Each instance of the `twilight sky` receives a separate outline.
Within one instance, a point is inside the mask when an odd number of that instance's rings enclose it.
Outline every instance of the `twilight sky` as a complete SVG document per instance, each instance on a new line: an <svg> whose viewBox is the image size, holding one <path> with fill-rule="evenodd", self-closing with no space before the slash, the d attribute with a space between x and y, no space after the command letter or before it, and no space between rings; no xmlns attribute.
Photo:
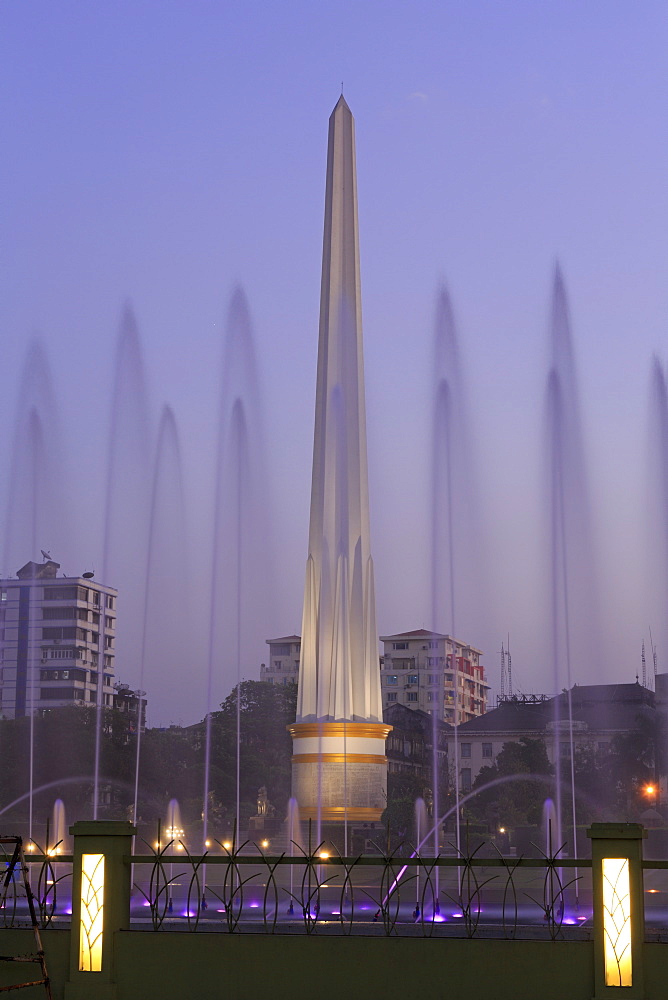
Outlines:
<svg viewBox="0 0 668 1000"><path fill-rule="evenodd" d="M269 521L272 609L263 608L243 676L257 677L266 635L299 632L309 501L327 121L343 85L356 122L372 523L379 624L382 633L451 624L431 617L429 535L433 328L436 291L445 280L453 301L470 410L486 597L462 612L462 638L483 649L491 683L498 688L500 640L510 633L516 684L522 691L555 691L545 623L544 409L549 356L548 315L555 258L561 263L569 299L582 410L602 624L597 661L573 664L574 681L634 680L649 625L658 644L659 669L668 670L666 616L646 598L666 585L648 571L648 506L649 376L652 353L664 359L668 312L667 85L668 11L664 2L626 0L469 2L181 0L7 1L0 10L2 101L0 324L3 368L0 512L8 505L11 457L25 354L35 334L42 340L52 373L69 529L68 542L38 538L70 575L101 566L105 473L116 339L124 301L133 303L145 362L153 436L163 403L173 406L182 451L187 534L173 544L177 572L159 560L173 615L175 593L188 591L184 628L193 634L175 657L164 651L145 671L150 724L196 721L205 711L215 452L227 310L237 282L248 296L260 384L254 400L266 426L263 489ZM139 684L138 654L119 641L118 677ZM223 663L212 684L215 703L234 683ZM120 598L118 626L142 616ZM27 552L2 569L4 576L38 553ZM144 554L137 552L137 576L145 577Z"/></svg>

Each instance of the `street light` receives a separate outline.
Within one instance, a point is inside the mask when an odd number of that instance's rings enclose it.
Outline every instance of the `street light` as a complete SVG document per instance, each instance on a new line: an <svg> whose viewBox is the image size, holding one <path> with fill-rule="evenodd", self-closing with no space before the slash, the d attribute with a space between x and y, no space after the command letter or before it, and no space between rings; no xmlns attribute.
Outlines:
<svg viewBox="0 0 668 1000"><path fill-rule="evenodd" d="M657 806L658 790L657 785L651 783L647 783L643 789L643 793L649 800L653 800L653 804L655 809Z"/></svg>

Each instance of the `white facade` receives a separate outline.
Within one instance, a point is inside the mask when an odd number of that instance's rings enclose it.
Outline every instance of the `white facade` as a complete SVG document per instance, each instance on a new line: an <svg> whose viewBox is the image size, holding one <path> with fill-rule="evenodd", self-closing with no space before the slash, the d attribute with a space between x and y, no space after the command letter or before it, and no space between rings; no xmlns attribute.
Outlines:
<svg viewBox="0 0 668 1000"><path fill-rule="evenodd" d="M482 651L450 636L420 629L409 632L379 637L385 648L381 663L381 676L383 703L385 709L396 703L427 712L450 724L461 724L484 714L486 710L489 686L486 682L484 667L480 662Z"/></svg>
<svg viewBox="0 0 668 1000"><path fill-rule="evenodd" d="M0 717L11 719L66 705L96 705L99 697L104 708L114 705L116 607L117 591L89 578L56 576L59 564L48 561L42 564L30 562L19 571L16 578L0 580Z"/></svg>
<svg viewBox="0 0 668 1000"><path fill-rule="evenodd" d="M298 682L301 641L299 636L293 635L265 641L269 646L269 660L267 664L261 663L260 680L273 684L284 685Z"/></svg>

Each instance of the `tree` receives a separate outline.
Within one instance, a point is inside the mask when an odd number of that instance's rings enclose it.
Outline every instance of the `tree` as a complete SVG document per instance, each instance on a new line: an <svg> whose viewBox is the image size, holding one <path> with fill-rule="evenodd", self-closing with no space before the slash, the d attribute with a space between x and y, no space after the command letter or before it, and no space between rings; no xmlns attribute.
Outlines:
<svg viewBox="0 0 668 1000"><path fill-rule="evenodd" d="M417 799L424 795L423 781L413 773L390 772L387 779L387 805L381 817L381 821L393 840L415 844L415 804Z"/></svg>
<svg viewBox="0 0 668 1000"><path fill-rule="evenodd" d="M543 740L521 737L518 742L505 742L494 764L481 769L473 786L473 790L479 793L468 802L467 811L473 819L487 823L492 829L502 825L508 827L538 824L541 819L543 804L549 789L553 768L549 760ZM522 779L522 775L532 775L531 780ZM510 780L498 781L505 778Z"/></svg>
<svg viewBox="0 0 668 1000"><path fill-rule="evenodd" d="M637 715L633 728L627 732L617 734L607 748L599 749L591 744L575 749L575 781L579 816L582 822L623 820L637 821L641 812L653 804L643 795L643 788L648 784L658 786L659 776L665 773L665 760L666 722L662 713L641 712Z"/></svg>
<svg viewBox="0 0 668 1000"><path fill-rule="evenodd" d="M254 810L258 789L263 786L267 788L270 801L275 806L277 815L285 815L291 787L292 740L286 728L296 720L297 684L276 685L255 681L245 681L240 685L239 726L240 797L243 804L243 821ZM235 814L236 792L237 726L237 688L221 704L221 710L213 714L211 724L210 788L216 800L231 817Z"/></svg>

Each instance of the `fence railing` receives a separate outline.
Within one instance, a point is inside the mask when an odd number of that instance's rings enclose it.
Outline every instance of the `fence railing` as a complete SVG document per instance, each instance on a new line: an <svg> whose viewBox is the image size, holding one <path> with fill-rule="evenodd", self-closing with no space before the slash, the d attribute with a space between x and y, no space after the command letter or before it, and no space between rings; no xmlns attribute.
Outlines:
<svg viewBox="0 0 668 1000"><path fill-rule="evenodd" d="M302 851L293 845L291 854L270 854L255 844L217 843L215 851L192 855L183 840L148 846L148 853L133 853L134 828L128 823L98 821L75 823L73 854L58 854L56 848L25 856L43 927L69 925L77 943L70 950L69 983L76 981L85 996L90 972L101 973L96 984L114 983L117 930L218 930L227 933L396 936L590 939L594 952L594 996L609 996L608 987L623 988L628 1000L643 997L645 918L653 941L668 937L668 911L661 905L668 886L668 861L642 860L643 828L636 824L594 824L587 833L592 843L592 859L565 858L561 849L539 858L483 856L482 849L434 858L408 848L355 857L340 856L323 844ZM8 868L0 888L0 926L18 926L27 919L21 881L13 879Z"/></svg>
<svg viewBox="0 0 668 1000"><path fill-rule="evenodd" d="M591 921L591 860L571 860L557 854L540 858L483 857L479 851L455 856L430 856L401 844L393 853L347 857L326 852L322 844L310 852L272 855L250 841L229 850L218 843L219 853L191 854L183 841L172 841L145 854L130 854L124 858L132 880L130 922L139 926L149 924L153 930L176 929L239 932L249 929L266 933L330 932L349 934L495 936L513 939L519 936L561 938L579 926L588 929ZM42 928L68 922L72 912L72 872L75 855L58 853L55 848L26 857ZM27 916L20 880L13 878L0 891L0 926L20 926Z"/></svg>

